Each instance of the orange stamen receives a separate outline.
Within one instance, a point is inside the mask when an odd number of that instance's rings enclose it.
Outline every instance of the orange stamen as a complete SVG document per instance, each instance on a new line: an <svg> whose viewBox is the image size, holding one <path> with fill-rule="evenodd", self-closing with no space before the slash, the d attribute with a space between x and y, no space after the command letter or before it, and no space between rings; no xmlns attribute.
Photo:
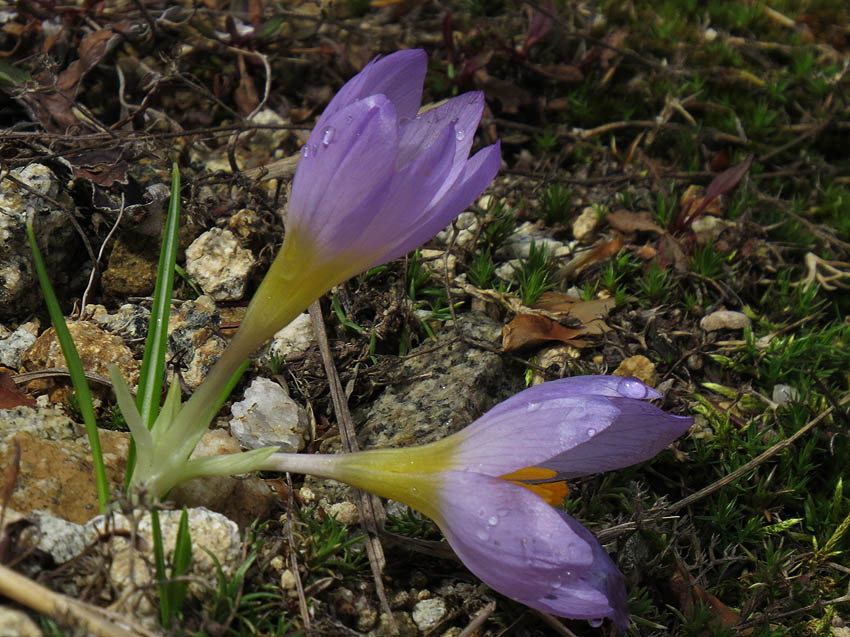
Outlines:
<svg viewBox="0 0 850 637"><path fill-rule="evenodd" d="M559 481L546 483L530 484L523 481L528 480L543 480L555 478L558 472L550 469L535 467L528 467L500 476L501 479L505 479L528 489L540 497L550 505L555 506L562 504L569 490L565 481Z"/></svg>

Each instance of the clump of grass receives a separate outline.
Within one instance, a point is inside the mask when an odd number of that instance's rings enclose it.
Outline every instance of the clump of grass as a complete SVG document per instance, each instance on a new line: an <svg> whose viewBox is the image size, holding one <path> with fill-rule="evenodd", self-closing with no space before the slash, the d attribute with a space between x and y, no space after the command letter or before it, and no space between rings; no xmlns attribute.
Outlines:
<svg viewBox="0 0 850 637"><path fill-rule="evenodd" d="M573 204L573 193L570 188L558 183L555 183L544 189L540 197L543 220L550 225L554 225L564 223L572 210Z"/></svg>
<svg viewBox="0 0 850 637"><path fill-rule="evenodd" d="M467 271L467 277L472 284L479 288L485 289L491 287L495 276L495 266L492 257L490 247L488 246L478 251Z"/></svg>
<svg viewBox="0 0 850 637"><path fill-rule="evenodd" d="M554 265L548 254L546 246L537 244L532 239L528 257L517 266L513 267L518 286L518 293L523 304L529 306L536 302L543 293L554 288L555 283L552 279Z"/></svg>

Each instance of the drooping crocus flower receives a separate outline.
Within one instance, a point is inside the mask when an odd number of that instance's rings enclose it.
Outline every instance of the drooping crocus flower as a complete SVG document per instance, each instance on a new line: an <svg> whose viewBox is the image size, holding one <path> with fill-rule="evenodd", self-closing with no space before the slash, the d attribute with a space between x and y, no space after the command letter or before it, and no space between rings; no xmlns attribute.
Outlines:
<svg viewBox="0 0 850 637"><path fill-rule="evenodd" d="M428 59L422 50L409 50L373 60L337 93L318 121L302 151L289 198L284 243L247 310L239 330L208 376L182 409L178 400L158 419L151 437L139 431L138 460L132 482L144 485L156 495L162 495L179 482L194 476L247 471L256 459L274 449L201 460L187 460L221 404L223 391L235 372L251 353L333 286L373 266L390 261L427 242L479 196L495 176L501 160L498 142L469 157L473 138L483 112L484 98L481 92L465 94L419 113ZM129 390L120 389L128 406ZM131 413L126 420L135 422L139 417Z"/></svg>
<svg viewBox="0 0 850 637"><path fill-rule="evenodd" d="M262 463L263 469L304 473L334 479L407 504L432 518L442 530L450 545L470 570L493 589L534 608L568 618L594 620L610 617L619 631L628 625L627 600L623 576L589 530L554 506L567 492L563 479L629 466L653 457L688 429L693 419L670 415L644 401L661 395L636 379L611 376L585 376L554 381L532 387L502 402L465 429L439 441L419 447L375 450L336 455L274 454Z"/></svg>

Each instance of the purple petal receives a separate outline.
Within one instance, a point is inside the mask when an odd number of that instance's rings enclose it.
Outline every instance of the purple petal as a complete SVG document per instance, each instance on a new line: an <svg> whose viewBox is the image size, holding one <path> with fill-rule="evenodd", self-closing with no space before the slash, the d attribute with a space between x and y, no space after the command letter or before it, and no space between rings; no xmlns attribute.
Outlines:
<svg viewBox="0 0 850 637"><path fill-rule="evenodd" d="M359 100L372 95L383 94L392 102L399 117L413 118L420 107L424 80L427 70L427 54L422 50L406 50L397 52L382 58L376 58L371 61L339 90L320 117L311 135L310 143L318 143L322 140L313 138L322 127L327 125L330 118L340 111Z"/></svg>
<svg viewBox="0 0 850 637"><path fill-rule="evenodd" d="M412 233L418 234L423 213L445 182L453 166L453 158L456 142L452 128L444 128L437 140L394 175L386 197L382 203L381 211L373 211L374 219L360 228L361 240L354 242L358 251L374 253L383 259L387 249L398 241L400 236L406 236ZM422 239L417 245L429 240L432 235Z"/></svg>
<svg viewBox="0 0 850 637"><path fill-rule="evenodd" d="M610 403L621 412L608 427L595 431L593 437L589 435L583 442L538 465L557 471L559 480L622 468L651 459L687 431L693 423L693 418L671 415L650 404L626 398L609 398Z"/></svg>
<svg viewBox="0 0 850 637"><path fill-rule="evenodd" d="M433 203L417 215L408 217L405 225L399 228L400 232L392 243L387 244L382 255L370 264L370 267L393 260L413 250L432 238L472 203L489 185L497 173L500 166L500 142L481 150L466 162L463 172L449 191L438 201Z"/></svg>
<svg viewBox="0 0 850 637"><path fill-rule="evenodd" d="M451 460L455 468L465 468L492 476L503 475L526 467L539 466L557 471L559 479L600 472L631 465L653 457L689 428L692 419L669 415L652 405L628 396L654 397L657 393L636 380L610 376L583 376L549 382L527 389L499 404L458 434L458 450Z"/></svg>
<svg viewBox="0 0 850 637"><path fill-rule="evenodd" d="M420 152L432 144L445 127L454 128L457 145L455 151L455 163L462 165L467 159L472 146L474 135L480 121L484 107L484 94L479 91L464 94L454 98L417 116L404 125L400 139L397 165L401 166L410 161Z"/></svg>
<svg viewBox="0 0 850 637"><path fill-rule="evenodd" d="M541 598L534 604L529 605L555 615L577 619L595 620L604 617L610 617L619 633L625 631L629 624L627 596L623 575L590 531L573 518L563 512L558 510L568 527L592 546L593 558L593 565L557 590ZM594 590L603 594L608 601L609 612L599 612L599 608L587 602L586 590Z"/></svg>
<svg viewBox="0 0 850 637"><path fill-rule="evenodd" d="M294 177L287 218L288 223L308 230L308 236L316 237L328 226L332 227L347 219L353 209L365 201L374 199L376 190L388 186L393 173L398 131L395 110L391 102L382 96L373 96L357 102L343 109L332 118L324 128L324 140L305 146Z"/></svg>
<svg viewBox="0 0 850 637"><path fill-rule="evenodd" d="M593 535L569 516L551 507L527 489L500 479L464 472L445 472L443 476L440 509L443 518L437 521L455 552L472 572L494 590L532 607L561 616L578 619L614 618L618 627L624 628L628 623L625 588L622 576Z"/></svg>

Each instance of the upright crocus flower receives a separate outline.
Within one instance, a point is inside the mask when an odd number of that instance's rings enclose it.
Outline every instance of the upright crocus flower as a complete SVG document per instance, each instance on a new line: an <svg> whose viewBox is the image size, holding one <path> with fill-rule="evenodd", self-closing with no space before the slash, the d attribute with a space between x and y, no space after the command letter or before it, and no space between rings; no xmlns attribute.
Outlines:
<svg viewBox="0 0 850 637"><path fill-rule="evenodd" d="M498 142L469 157L473 138L483 112L484 100L482 92L465 94L419 113L428 59L422 50L409 50L373 60L338 92L321 116L302 151L289 198L283 246L248 307L240 329L202 385L173 418L162 416L162 428L141 454L133 480L162 495L181 480L198 475L245 471L253 458L186 461L218 409L222 391L245 358L333 286L373 266L390 261L418 247L447 225L485 189L499 169L500 154Z"/></svg>
<svg viewBox="0 0 850 637"><path fill-rule="evenodd" d="M372 61L340 90L323 113L302 150L289 201L284 244L249 307L242 329L261 343L332 286L367 269L403 255L426 242L448 224L482 192L498 172L500 160L499 144L491 145L469 158L473 138L485 106L482 92L467 93L419 113L427 62L425 51L409 49Z"/></svg>
<svg viewBox="0 0 850 637"><path fill-rule="evenodd" d="M691 426L692 418L672 416L644 401L661 395L632 377L588 376L555 381L532 387L499 404L462 431L437 442L414 448L374 450L342 455L273 454L262 464L263 469L306 473L335 479L404 503L433 518L458 556L474 574L495 590L537 609L567 618L597 620L609 616L620 631L628 625L626 590L622 575L591 533L570 516L553 506L567 494L563 479L624 467L652 458Z"/></svg>

